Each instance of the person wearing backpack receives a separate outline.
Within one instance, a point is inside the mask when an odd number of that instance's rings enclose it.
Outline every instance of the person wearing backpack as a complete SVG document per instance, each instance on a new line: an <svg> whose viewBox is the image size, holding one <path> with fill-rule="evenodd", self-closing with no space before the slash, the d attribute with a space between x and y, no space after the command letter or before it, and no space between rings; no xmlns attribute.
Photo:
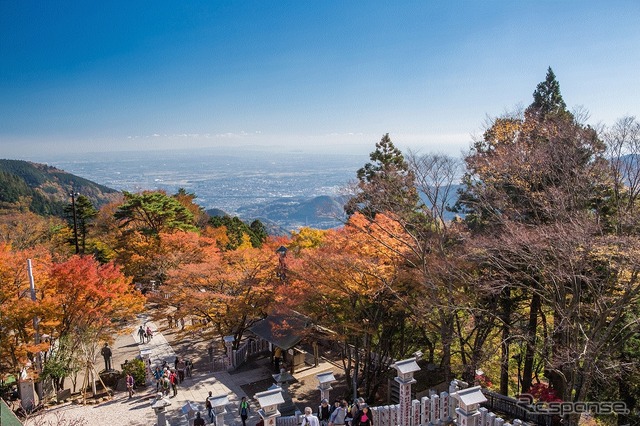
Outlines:
<svg viewBox="0 0 640 426"><path fill-rule="evenodd" d="M304 412L305 413L302 419L302 421L301 426L320 426L319 420L317 416L313 415L313 413L311 407L305 407Z"/></svg>
<svg viewBox="0 0 640 426"><path fill-rule="evenodd" d="M173 392L173 397L177 396L177 392L178 376L175 371L176 370L172 370L170 375L169 378Z"/></svg>
<svg viewBox="0 0 640 426"><path fill-rule="evenodd" d="M334 409L329 419L329 426L345 426L345 419L347 415L347 411L346 402L342 402Z"/></svg>

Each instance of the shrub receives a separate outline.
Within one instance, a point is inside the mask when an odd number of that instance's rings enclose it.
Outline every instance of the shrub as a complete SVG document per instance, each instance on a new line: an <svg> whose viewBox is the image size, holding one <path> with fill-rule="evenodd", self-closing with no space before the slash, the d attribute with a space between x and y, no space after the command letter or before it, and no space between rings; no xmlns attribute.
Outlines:
<svg viewBox="0 0 640 426"><path fill-rule="evenodd" d="M123 366L123 376L127 377L126 374L131 373L135 381L136 387L144 387L146 384L146 367L145 362L139 359L135 359L128 362Z"/></svg>

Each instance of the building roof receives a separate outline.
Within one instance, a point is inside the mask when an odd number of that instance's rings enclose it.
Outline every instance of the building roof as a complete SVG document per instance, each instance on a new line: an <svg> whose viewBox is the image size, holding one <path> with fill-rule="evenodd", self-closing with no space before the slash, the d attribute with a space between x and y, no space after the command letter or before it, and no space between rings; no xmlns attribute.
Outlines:
<svg viewBox="0 0 640 426"><path fill-rule="evenodd" d="M487 401L487 399L482 392L480 386L476 386L466 389L460 390L452 395L462 403L467 406L474 404L479 404Z"/></svg>
<svg viewBox="0 0 640 426"><path fill-rule="evenodd" d="M4 426L22 426L21 422L5 402L4 400L0 399L0 424Z"/></svg>
<svg viewBox="0 0 640 426"><path fill-rule="evenodd" d="M309 326L310 322L307 318L299 314L290 313L288 314L276 314L270 315L252 325L249 329L259 337L286 351L295 346L304 336L305 331Z"/></svg>
<svg viewBox="0 0 640 426"><path fill-rule="evenodd" d="M213 396L208 398L212 406L213 407L217 407L226 405L230 402L227 395L219 395L217 396Z"/></svg>
<svg viewBox="0 0 640 426"><path fill-rule="evenodd" d="M329 372L325 372L317 374L316 376L320 384L321 383L328 383L336 381L336 379L332 371L327 371Z"/></svg>
<svg viewBox="0 0 640 426"><path fill-rule="evenodd" d="M422 370L418 365L415 358L411 358L404 360L395 362L391 367L396 368L400 374L405 374L418 371Z"/></svg>
<svg viewBox="0 0 640 426"><path fill-rule="evenodd" d="M254 395L261 407L265 408L263 407L285 403L282 395L282 388L278 387L274 389L261 392Z"/></svg>

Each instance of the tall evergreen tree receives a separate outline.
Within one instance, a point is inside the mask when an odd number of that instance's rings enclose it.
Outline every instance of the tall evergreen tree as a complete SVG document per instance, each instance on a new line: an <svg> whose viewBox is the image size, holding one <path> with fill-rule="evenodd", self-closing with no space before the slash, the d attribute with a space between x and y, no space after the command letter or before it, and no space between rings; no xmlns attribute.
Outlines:
<svg viewBox="0 0 640 426"><path fill-rule="evenodd" d="M83 195L79 195L75 201L75 217L78 235L80 249L80 253L84 255L86 248L86 241L89 228L94 218L97 216L98 212L89 199ZM69 224L72 228L74 226L73 222L74 218L73 205L69 203L64 209L64 211L67 216ZM71 243L73 244L76 242L72 239Z"/></svg>
<svg viewBox="0 0 640 426"><path fill-rule="evenodd" d="M548 67L545 81L539 83L536 88L533 94L534 101L527 109L527 115L535 115L542 118L550 114L571 114L566 110L566 105L560 91L560 86L551 67Z"/></svg>
<svg viewBox="0 0 640 426"><path fill-rule="evenodd" d="M415 185L415 177L401 151L395 147L387 132L376 145L376 149L370 155L370 162L357 171L358 185L358 191L355 196L350 199L345 206L345 211L349 215L359 212L370 218L374 218L376 214L384 212L405 215L414 211L420 200Z"/></svg>

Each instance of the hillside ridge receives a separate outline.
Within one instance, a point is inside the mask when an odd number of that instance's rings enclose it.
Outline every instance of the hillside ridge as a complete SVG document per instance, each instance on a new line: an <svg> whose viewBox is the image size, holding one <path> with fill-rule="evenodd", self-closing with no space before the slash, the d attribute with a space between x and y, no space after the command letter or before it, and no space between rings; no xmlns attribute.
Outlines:
<svg viewBox="0 0 640 426"><path fill-rule="evenodd" d="M48 216L64 216L64 207L71 202L71 193L80 194L88 198L97 208L119 198L119 191L45 164L21 160L0 159L0 211L23 210L27 209L37 214Z"/></svg>

